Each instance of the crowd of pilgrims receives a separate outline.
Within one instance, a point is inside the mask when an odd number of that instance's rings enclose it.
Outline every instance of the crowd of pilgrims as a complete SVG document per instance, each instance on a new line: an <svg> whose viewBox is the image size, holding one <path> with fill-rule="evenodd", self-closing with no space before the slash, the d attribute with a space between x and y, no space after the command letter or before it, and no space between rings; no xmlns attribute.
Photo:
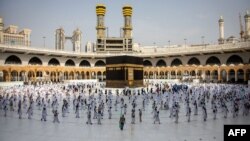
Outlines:
<svg viewBox="0 0 250 141"><path fill-rule="evenodd" d="M173 122L177 123L180 116L180 112L186 116L186 121L190 122L192 116L200 116L203 121L207 121L208 115L208 110L213 111L209 115L212 119L216 120L218 112L224 116L219 118L227 118L230 113L233 118L240 116L248 116L250 108L250 89L248 85L226 84L176 84L157 82L147 83L146 88L132 89L127 88L121 89L106 89L103 83L82 83L60 84L29 85L0 88L0 116L7 116L9 112L17 112L19 119L24 118L32 119L34 108L40 112L41 121L46 121L49 111L53 116L53 122L60 122L59 118L65 118L70 112L74 112L75 118L80 118L80 111L86 116L86 124L92 125L92 123L102 124L102 119L105 118L112 119L112 113L118 113L120 117L118 122L122 131L125 121L131 122L131 124L136 124L136 115L138 115L138 121L142 122L144 110L151 110L152 118L152 123L161 123L160 118L160 114L162 110L168 110L169 115L166 115L173 119ZM106 118L103 114L107 114ZM124 120L126 116L128 119Z"/></svg>

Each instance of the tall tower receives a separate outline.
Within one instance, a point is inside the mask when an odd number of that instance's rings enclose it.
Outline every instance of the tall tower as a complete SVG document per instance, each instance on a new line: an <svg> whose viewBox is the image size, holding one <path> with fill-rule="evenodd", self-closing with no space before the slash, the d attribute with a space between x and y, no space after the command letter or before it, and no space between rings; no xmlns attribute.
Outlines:
<svg viewBox="0 0 250 141"><path fill-rule="evenodd" d="M3 43L3 35L4 25L3 20L0 16L0 43Z"/></svg>
<svg viewBox="0 0 250 141"><path fill-rule="evenodd" d="M96 31L97 29L97 38L105 38L105 30L106 28L104 24L104 18L106 10L106 9L105 5L101 4L97 4L96 6L97 22Z"/></svg>
<svg viewBox="0 0 250 141"><path fill-rule="evenodd" d="M245 17L244 15L245 23L245 39L250 39L250 15L248 11L247 10Z"/></svg>
<svg viewBox="0 0 250 141"><path fill-rule="evenodd" d="M82 51L81 50L81 43L82 33L79 29L78 27L73 33L72 39L73 47L73 51L78 52Z"/></svg>
<svg viewBox="0 0 250 141"><path fill-rule="evenodd" d="M132 13L132 7L130 5L127 5L123 6L123 12L124 20L123 35L124 38L132 38L132 23L131 19Z"/></svg>
<svg viewBox="0 0 250 141"><path fill-rule="evenodd" d="M55 41L55 49L58 50L64 50L65 37L65 33L63 28L58 28L60 29L56 29L55 38L56 38Z"/></svg>
<svg viewBox="0 0 250 141"><path fill-rule="evenodd" d="M219 22L219 39L218 40L219 44L223 44L224 42L224 20L222 16L221 16L218 22Z"/></svg>
<svg viewBox="0 0 250 141"><path fill-rule="evenodd" d="M30 36L31 32L31 30L26 28L22 30L19 34L22 34L24 37L24 45L26 46L30 46L31 44Z"/></svg>

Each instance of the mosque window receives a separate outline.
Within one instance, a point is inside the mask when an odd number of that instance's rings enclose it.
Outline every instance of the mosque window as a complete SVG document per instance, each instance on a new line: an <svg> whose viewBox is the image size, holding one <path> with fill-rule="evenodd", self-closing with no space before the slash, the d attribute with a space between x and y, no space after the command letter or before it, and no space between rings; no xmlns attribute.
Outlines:
<svg viewBox="0 0 250 141"><path fill-rule="evenodd" d="M220 60L216 57L214 56L212 56L208 58L206 62L206 65L216 65L214 64L219 65L221 64Z"/></svg>
<svg viewBox="0 0 250 141"><path fill-rule="evenodd" d="M65 62L65 66L75 66L75 64L73 60L70 59Z"/></svg>
<svg viewBox="0 0 250 141"><path fill-rule="evenodd" d="M102 67L106 65L102 60L100 60L96 62L95 65L97 67Z"/></svg>
<svg viewBox="0 0 250 141"><path fill-rule="evenodd" d="M159 60L156 65L156 66L163 67L161 66L166 66L166 62L163 60Z"/></svg>
<svg viewBox="0 0 250 141"><path fill-rule="evenodd" d="M60 64L60 63L57 59L53 58L49 60L51 61L48 62L48 66L49 65L59 66Z"/></svg>
<svg viewBox="0 0 250 141"><path fill-rule="evenodd" d="M239 64L243 63L243 62L242 58L237 55L233 55L229 57L227 61L228 66L230 64Z"/></svg>
<svg viewBox="0 0 250 141"><path fill-rule="evenodd" d="M42 65L42 61L37 57L33 57L29 60L28 64L33 65Z"/></svg>
<svg viewBox="0 0 250 141"><path fill-rule="evenodd" d="M146 60L144 62L143 60L143 65L146 66L147 66L151 67L152 65L152 63L150 61Z"/></svg>
<svg viewBox="0 0 250 141"><path fill-rule="evenodd" d="M15 56L16 55L12 55L10 56L5 60L5 64L22 64L22 63L19 57Z"/></svg>

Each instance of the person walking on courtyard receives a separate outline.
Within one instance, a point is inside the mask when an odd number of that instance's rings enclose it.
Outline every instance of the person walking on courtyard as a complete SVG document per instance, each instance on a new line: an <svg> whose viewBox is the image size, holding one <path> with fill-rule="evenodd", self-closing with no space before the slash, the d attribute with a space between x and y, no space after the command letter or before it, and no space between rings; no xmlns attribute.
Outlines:
<svg viewBox="0 0 250 141"><path fill-rule="evenodd" d="M19 119L23 118L22 117L22 113L21 100L19 100L18 105L18 111Z"/></svg>
<svg viewBox="0 0 250 141"><path fill-rule="evenodd" d="M56 122L60 123L59 120L58 115L60 114L56 111L58 110L54 110L53 114L54 112L54 118L53 122L55 123Z"/></svg>
<svg viewBox="0 0 250 141"><path fill-rule="evenodd" d="M125 118L123 114L120 118L119 125L120 129L123 130L125 123Z"/></svg>
<svg viewBox="0 0 250 141"><path fill-rule="evenodd" d="M132 119L131 124L135 124L135 109L133 107L131 115Z"/></svg>
<svg viewBox="0 0 250 141"><path fill-rule="evenodd" d="M87 114L87 116L88 120L87 120L86 124L91 124L92 126L91 117L91 111L89 110Z"/></svg>
<svg viewBox="0 0 250 141"><path fill-rule="evenodd" d="M159 111L156 111L154 118L154 125L157 121L160 125Z"/></svg>
<svg viewBox="0 0 250 141"><path fill-rule="evenodd" d="M142 122L142 112L140 108L139 111L139 121Z"/></svg>
<svg viewBox="0 0 250 141"><path fill-rule="evenodd" d="M42 116L41 121L46 121L47 112L46 107L45 105L42 111Z"/></svg>
<svg viewBox="0 0 250 141"><path fill-rule="evenodd" d="M27 111L28 117L28 119L31 119L31 117L33 114L33 110L31 106L30 105Z"/></svg>

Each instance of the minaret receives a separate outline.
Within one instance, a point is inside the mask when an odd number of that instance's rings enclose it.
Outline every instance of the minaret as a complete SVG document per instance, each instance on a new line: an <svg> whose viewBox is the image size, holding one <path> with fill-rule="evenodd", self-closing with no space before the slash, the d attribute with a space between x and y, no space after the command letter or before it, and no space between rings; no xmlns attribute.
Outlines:
<svg viewBox="0 0 250 141"><path fill-rule="evenodd" d="M106 9L105 5L101 4L97 4L96 6L97 22L96 31L97 29L97 38L105 38L105 29L106 29L104 25L104 18L106 10Z"/></svg>
<svg viewBox="0 0 250 141"><path fill-rule="evenodd" d="M81 50L81 43L82 33L79 29L78 27L73 33L72 39L73 47L73 51L78 52L82 51Z"/></svg>
<svg viewBox="0 0 250 141"><path fill-rule="evenodd" d="M132 7L130 5L127 5L123 6L123 12L124 20L123 35L124 38L132 38L132 24L131 20L132 12Z"/></svg>
<svg viewBox="0 0 250 141"><path fill-rule="evenodd" d="M219 22L219 39L218 40L219 44L223 44L224 42L224 20L222 16L221 16L218 22Z"/></svg>
<svg viewBox="0 0 250 141"><path fill-rule="evenodd" d="M4 25L3 20L0 16L0 43L3 43L3 35Z"/></svg>
<svg viewBox="0 0 250 141"><path fill-rule="evenodd" d="M244 15L245 23L245 39L248 40L250 39L250 15L248 11L247 10L245 17Z"/></svg>
<svg viewBox="0 0 250 141"><path fill-rule="evenodd" d="M65 33L63 28L58 28L60 29L56 29L55 38L56 38L55 41L55 49L58 50L64 50L65 37Z"/></svg>
<svg viewBox="0 0 250 141"><path fill-rule="evenodd" d="M241 19L241 14L239 12L239 17L240 31L240 39L242 42L244 35L243 27Z"/></svg>

